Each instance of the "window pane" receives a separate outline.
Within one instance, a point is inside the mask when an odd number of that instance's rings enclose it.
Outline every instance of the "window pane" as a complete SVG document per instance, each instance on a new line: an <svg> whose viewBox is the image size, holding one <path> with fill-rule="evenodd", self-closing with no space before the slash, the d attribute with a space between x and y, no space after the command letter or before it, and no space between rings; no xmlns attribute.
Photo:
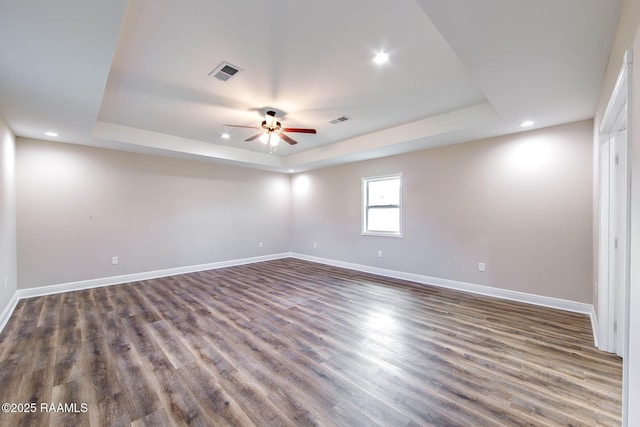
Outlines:
<svg viewBox="0 0 640 427"><path fill-rule="evenodd" d="M400 227L400 208L368 208L368 231L390 232L399 233Z"/></svg>
<svg viewBox="0 0 640 427"><path fill-rule="evenodd" d="M368 182L368 206L377 205L400 205L400 181L397 177L392 179L375 181Z"/></svg>

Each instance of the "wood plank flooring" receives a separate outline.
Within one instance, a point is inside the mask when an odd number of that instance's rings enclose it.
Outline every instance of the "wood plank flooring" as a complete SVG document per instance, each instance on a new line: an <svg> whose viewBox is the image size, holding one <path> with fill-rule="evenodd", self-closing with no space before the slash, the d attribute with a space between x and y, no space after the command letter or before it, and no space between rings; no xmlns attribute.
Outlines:
<svg viewBox="0 0 640 427"><path fill-rule="evenodd" d="M587 316L435 288L292 259L287 259L21 300L0 338L0 402L37 403L36 413L0 413L1 426L44 426L48 425L135 426L191 425L202 426L368 426L487 426L620 425L621 401L621 359L594 349ZM41 410L40 404L78 404L59 412Z"/></svg>

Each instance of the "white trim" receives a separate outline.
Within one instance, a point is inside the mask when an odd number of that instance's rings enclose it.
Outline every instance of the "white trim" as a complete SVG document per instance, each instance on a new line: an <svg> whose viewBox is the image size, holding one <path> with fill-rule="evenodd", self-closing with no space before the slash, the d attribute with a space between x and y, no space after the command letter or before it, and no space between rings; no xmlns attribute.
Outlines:
<svg viewBox="0 0 640 427"><path fill-rule="evenodd" d="M204 264L137 273L80 281L66 283L18 290L17 295L19 299L41 296L93 288L108 286L182 274L247 264L290 257L290 253L280 253L276 254L223 261Z"/></svg>
<svg viewBox="0 0 640 427"><path fill-rule="evenodd" d="M0 316L0 334L6 325L17 305L19 299L16 291L13 295L5 309Z"/></svg>
<svg viewBox="0 0 640 427"><path fill-rule="evenodd" d="M598 312L602 321L599 324L599 349L605 351L611 351L613 344L613 335L609 333L612 328L613 321L610 317L614 313L610 313L609 282L610 271L609 270L609 256L610 236L609 217L610 211L609 207L610 189L610 143L608 135L600 135L599 140L598 152L599 160L599 186L598 209L599 216L598 225L598 238L597 295Z"/></svg>
<svg viewBox="0 0 640 427"><path fill-rule="evenodd" d="M599 129L599 134L607 134L614 130L613 128L622 108L626 105L629 98L630 87L629 82L630 66L632 63L632 50L628 49L625 53L622 67L608 103Z"/></svg>
<svg viewBox="0 0 640 427"><path fill-rule="evenodd" d="M630 81L632 75L633 59L632 49L628 48L625 53L622 66L615 85L603 116L601 125L598 131L598 143L601 144L609 139L611 134L618 130L620 114L625 114L627 132L625 145L626 155L626 177L626 194L624 194L626 207L626 219L623 227L622 236L618 236L623 243L625 252L623 261L624 265L624 311L623 330L624 336L622 386L622 425L629 426L629 396L630 380L629 373L630 367L629 363L630 287L629 275L630 271L630 244L631 240L630 229L630 188L631 166L629 153L630 129L633 123L630 113L632 102L632 88ZM612 345L614 337L615 313L612 299L615 290L611 278L611 267L608 265L608 272L604 271L602 258L606 256L608 264L612 263L609 256L612 251L611 245L608 249L601 241L598 250L598 290L597 294L600 320L599 329L599 349L606 351L613 352L617 349ZM600 193L598 201L600 212L610 205L610 194L607 188L600 188ZM609 226L601 216L598 225L598 235L602 240L604 228ZM598 172L602 175L602 160ZM600 146L597 152L601 152ZM609 222L613 219L608 217Z"/></svg>
<svg viewBox="0 0 640 427"><path fill-rule="evenodd" d="M416 282L422 284L451 289L509 300L584 314L591 316L594 307L590 304L555 298L475 284L428 276L387 269L323 258L292 252L291 257L299 259L378 275L388 277Z"/></svg>
<svg viewBox="0 0 640 427"><path fill-rule="evenodd" d="M592 333L595 347L598 348L599 339L598 334L598 322L597 313L595 312L595 308L592 304L591 308L591 312L589 313L592 327Z"/></svg>
<svg viewBox="0 0 640 427"><path fill-rule="evenodd" d="M362 203L361 210L361 235L364 236L392 237L399 238L403 238L402 231L402 214L403 208L402 203L403 181L403 176L402 172L401 172L384 175L367 177L361 177L361 199ZM367 207L368 209L367 200L368 194L367 183L374 181L379 181L388 180L394 178L398 178L400 183L399 194L399 228L398 232L391 232L368 230Z"/></svg>
<svg viewBox="0 0 640 427"><path fill-rule="evenodd" d="M368 231L364 232L364 231L360 233L363 236L371 236L384 237L388 237L403 238L403 237L402 233L382 232Z"/></svg>
<svg viewBox="0 0 640 427"><path fill-rule="evenodd" d="M393 278L439 287L515 301L590 315L594 339L597 347L597 319L593 306L589 304L509 290L416 274L346 262L296 253L280 253L270 255L254 257L160 270L67 283L19 290L15 293L10 302L0 317L0 331L1 333L20 299L49 295L60 293L121 284L156 278L260 262L285 258L289 257Z"/></svg>
<svg viewBox="0 0 640 427"><path fill-rule="evenodd" d="M611 157L611 134L618 131L620 114L625 114L627 128L631 123L628 106L631 88L629 82L632 64L632 50L628 49L625 53L622 66L599 128L597 153L600 158L598 173L600 177L599 186L598 207L599 211L598 234L599 239L597 272L598 282L597 295L598 313L600 317L599 328L599 349L609 352L615 352L615 342L614 325L616 321L615 316L615 290L613 286L610 254L615 251L610 234L611 219L611 197L610 190L613 159ZM623 244L626 252L625 267L625 280L626 304L628 304L628 277L630 234L630 217L629 206L630 196L629 137L627 133L626 149L626 198L625 202L627 211L626 223L623 224L624 234L618 237ZM626 307L625 321L623 326L626 332L629 307Z"/></svg>

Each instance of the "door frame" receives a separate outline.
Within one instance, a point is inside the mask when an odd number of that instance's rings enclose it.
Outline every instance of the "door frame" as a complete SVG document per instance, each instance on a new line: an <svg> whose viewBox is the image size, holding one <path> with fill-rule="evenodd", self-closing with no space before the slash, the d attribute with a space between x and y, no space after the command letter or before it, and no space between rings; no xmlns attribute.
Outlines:
<svg viewBox="0 0 640 427"><path fill-rule="evenodd" d="M628 107L631 97L631 88L630 81L632 62L632 52L629 48L625 53L623 64L598 131L598 153L600 157L598 165L599 181L598 262L597 266L598 348L610 352L615 352L615 289L611 280L613 274L610 254L614 249L613 240L610 234L610 205L611 199L610 188L612 168L611 163L611 142L612 134L618 133L621 114L626 114L626 125L632 125ZM626 191L624 195L626 211L623 235L619 239L625 246L625 255L623 259L624 277L624 324L619 326L624 328L623 369L623 422L625 422L628 412L628 387L629 383L628 366L629 307L630 237L630 187L629 136L627 132L626 143L626 163L618 165L625 168Z"/></svg>

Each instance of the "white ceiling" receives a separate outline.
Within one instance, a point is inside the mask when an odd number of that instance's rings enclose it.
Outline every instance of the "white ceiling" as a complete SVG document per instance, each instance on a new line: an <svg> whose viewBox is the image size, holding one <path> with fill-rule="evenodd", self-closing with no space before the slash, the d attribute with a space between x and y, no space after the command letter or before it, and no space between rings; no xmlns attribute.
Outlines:
<svg viewBox="0 0 640 427"><path fill-rule="evenodd" d="M289 0L186 1L156 0L117 0L90 2L83 0L0 0L0 114L18 136L221 162L281 171L296 171L521 131L518 123L530 118L540 127L592 118L617 22L621 0L446 0L363 0L310 2ZM250 129L226 128L222 124L258 125L266 109L276 110L284 126L317 128L317 135L289 134L300 143L292 147L282 143L274 154L257 141L243 142L256 132ZM243 70L225 83L208 75L223 60ZM377 67L370 59L378 50L390 53L389 63ZM346 115L352 120L334 125L328 121ZM57 131L58 138L45 137L45 131ZM222 132L229 131L231 139L221 139Z"/></svg>

